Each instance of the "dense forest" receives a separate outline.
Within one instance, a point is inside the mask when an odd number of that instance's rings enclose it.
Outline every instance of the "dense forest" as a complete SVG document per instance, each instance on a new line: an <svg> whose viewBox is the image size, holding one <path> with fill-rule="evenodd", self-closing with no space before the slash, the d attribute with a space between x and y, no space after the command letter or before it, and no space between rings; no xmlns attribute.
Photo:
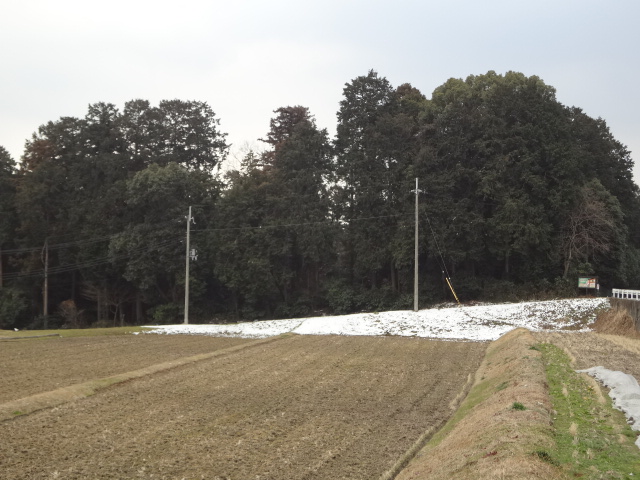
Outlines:
<svg viewBox="0 0 640 480"><path fill-rule="evenodd" d="M190 226L190 318L191 322L230 321L411 307L413 295L415 179L420 179L419 238L420 297L422 306L453 299L445 277L450 277L461 301L539 298L576 294L578 274L598 275L603 289L640 286L640 199L629 151L614 138L604 120L591 118L578 108L561 105L553 89L537 77L514 72L450 79L434 91L430 99L408 83L394 88L387 79L372 71L345 84L338 112L335 139L317 125L312 112L300 105L277 108L257 151L247 151L237 169L225 167L230 147L211 106L199 101L168 100L154 106L144 100L129 101L122 110L109 103L91 104L84 118L63 117L39 127L27 143L18 163L0 146L0 328L74 327L180 322L184 311L187 215L191 206L194 221Z"/></svg>

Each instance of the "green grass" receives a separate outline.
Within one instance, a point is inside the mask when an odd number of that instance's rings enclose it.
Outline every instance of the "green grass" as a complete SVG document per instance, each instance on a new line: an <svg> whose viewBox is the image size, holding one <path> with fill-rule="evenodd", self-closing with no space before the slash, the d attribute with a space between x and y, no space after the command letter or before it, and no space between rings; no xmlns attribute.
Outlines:
<svg viewBox="0 0 640 480"><path fill-rule="evenodd" d="M631 430L623 414L612 407L611 402L605 405L598 402L598 398L592 387L578 374L572 369L569 358L562 350L552 344L541 344L537 346L543 355L552 403L555 412L554 419L555 440L557 447L553 452L532 452L549 463L559 465L572 476L577 478L598 479L602 478L613 479L634 477L640 475L640 449L635 445L636 433Z"/></svg>
<svg viewBox="0 0 640 480"><path fill-rule="evenodd" d="M137 332L142 332L146 329L142 327L114 327L112 328L97 328L75 329L36 330L23 330L19 331L7 330L0 330L0 338L36 337L49 335L58 335L62 337L78 337L95 336L116 335L131 334Z"/></svg>
<svg viewBox="0 0 640 480"><path fill-rule="evenodd" d="M514 402L512 406L512 409L516 410L523 411L527 409L522 403L518 402Z"/></svg>
<svg viewBox="0 0 640 480"><path fill-rule="evenodd" d="M542 460L552 465L557 467L560 466L559 462L552 457L547 451L543 450L537 450L533 452L533 454Z"/></svg>

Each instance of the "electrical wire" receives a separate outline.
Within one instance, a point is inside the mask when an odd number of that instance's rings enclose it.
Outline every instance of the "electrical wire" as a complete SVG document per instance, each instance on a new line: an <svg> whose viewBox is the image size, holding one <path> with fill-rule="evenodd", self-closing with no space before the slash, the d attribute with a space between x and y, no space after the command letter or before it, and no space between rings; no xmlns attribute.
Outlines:
<svg viewBox="0 0 640 480"><path fill-rule="evenodd" d="M448 271L446 265L444 258L436 237L435 232L433 228L428 215L425 215L437 250L438 252L440 265L442 269L442 273L445 275L445 279L455 299L459 305L461 304L459 299L455 291Z"/></svg>
<svg viewBox="0 0 640 480"><path fill-rule="evenodd" d="M173 239L144 246L130 250L126 254L101 256L88 261L50 267L47 271L48 275L67 273L75 270L89 268L127 259L137 255L173 244L177 239ZM212 229L190 230L194 233L251 230L262 230L317 225L323 225L332 226L339 222L326 221L295 223L274 225L214 228ZM117 233L94 238L48 245L49 250L60 250L66 248L103 242L115 238L122 233ZM12 280L20 278L39 277L44 276L44 268L25 272L15 272L7 273L2 276L3 280ZM408 217L413 214L393 214L388 215L354 218L340 221L339 224L388 218ZM43 246L26 248L2 250L3 255L27 253L42 251Z"/></svg>
<svg viewBox="0 0 640 480"><path fill-rule="evenodd" d="M412 215L414 214L392 214L394 215L389 215L357 218L338 221L322 221L285 224L266 225L254 226L230 227L215 228L209 229L193 229L190 231L199 233L204 232L231 231L246 230L260 230L278 228L285 228L316 225L326 225L330 226L338 224L339 225L346 223L369 220L388 218L395 218Z"/></svg>
<svg viewBox="0 0 640 480"><path fill-rule="evenodd" d="M100 237L94 237L89 239L55 244L49 244L48 246L49 250L55 250L74 246L85 245L93 243L97 243L105 241L109 241L119 235L119 234L112 234ZM12 249L2 250L2 254L15 254L28 253L43 250L43 245L38 247L31 247ZM55 237L47 237L47 239L53 238Z"/></svg>
<svg viewBox="0 0 640 480"><path fill-rule="evenodd" d="M98 266L111 263L115 261L124 260L148 252L172 245L177 243L183 238L168 240L147 245L129 250L125 253L118 255L108 255L95 258L84 262L63 265L48 268L47 273L49 275L59 274L81 269ZM3 279L8 280L20 278L35 277L39 277L44 275L44 268L25 272L14 272L3 275Z"/></svg>

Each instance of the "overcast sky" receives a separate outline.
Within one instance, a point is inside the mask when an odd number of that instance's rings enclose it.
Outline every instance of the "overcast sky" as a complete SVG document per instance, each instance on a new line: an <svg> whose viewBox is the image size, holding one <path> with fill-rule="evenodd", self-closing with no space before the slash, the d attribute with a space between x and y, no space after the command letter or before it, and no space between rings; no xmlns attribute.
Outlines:
<svg viewBox="0 0 640 480"><path fill-rule="evenodd" d="M373 68L393 84L411 83L430 98L433 90L451 77L460 78L493 70L502 74L510 70L538 76L557 90L557 99L565 105L581 107L589 116L605 118L614 136L632 151L632 157L640 164L640 0L442 0L437 2L429 0L313 0L208 0L113 0L106 2L63 0L0 0L0 142L17 161L22 154L24 143L41 124L66 116L84 117L89 104L101 101L113 103L122 110L125 101L140 98L156 103L162 99L205 100L215 112L236 152L265 135L274 109L289 105L308 106L321 128L327 128L333 137L343 85ZM635 168L636 181L640 180L640 168Z"/></svg>

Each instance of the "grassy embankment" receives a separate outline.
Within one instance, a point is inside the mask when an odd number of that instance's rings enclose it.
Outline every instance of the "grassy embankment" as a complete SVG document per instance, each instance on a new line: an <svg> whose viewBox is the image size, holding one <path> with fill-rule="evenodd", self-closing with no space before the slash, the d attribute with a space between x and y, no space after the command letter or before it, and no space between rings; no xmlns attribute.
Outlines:
<svg viewBox="0 0 640 480"><path fill-rule="evenodd" d="M611 403L594 381L574 371L567 356L554 345L539 345L528 331L519 329L504 336L490 346L470 393L450 420L427 444L397 479L499 479L629 478L640 475L640 451L634 444L636 434L629 428L622 413L612 408Z"/></svg>
<svg viewBox="0 0 640 480"><path fill-rule="evenodd" d="M629 426L623 413L613 408L609 397L603 395L599 386L573 370L568 356L560 349L550 344L533 346L542 352L549 385L549 391L554 408L553 417L555 448L550 452L534 452L543 456L549 462L560 467L574 477L597 478L625 478L640 475L640 451L634 443L637 435Z"/></svg>

